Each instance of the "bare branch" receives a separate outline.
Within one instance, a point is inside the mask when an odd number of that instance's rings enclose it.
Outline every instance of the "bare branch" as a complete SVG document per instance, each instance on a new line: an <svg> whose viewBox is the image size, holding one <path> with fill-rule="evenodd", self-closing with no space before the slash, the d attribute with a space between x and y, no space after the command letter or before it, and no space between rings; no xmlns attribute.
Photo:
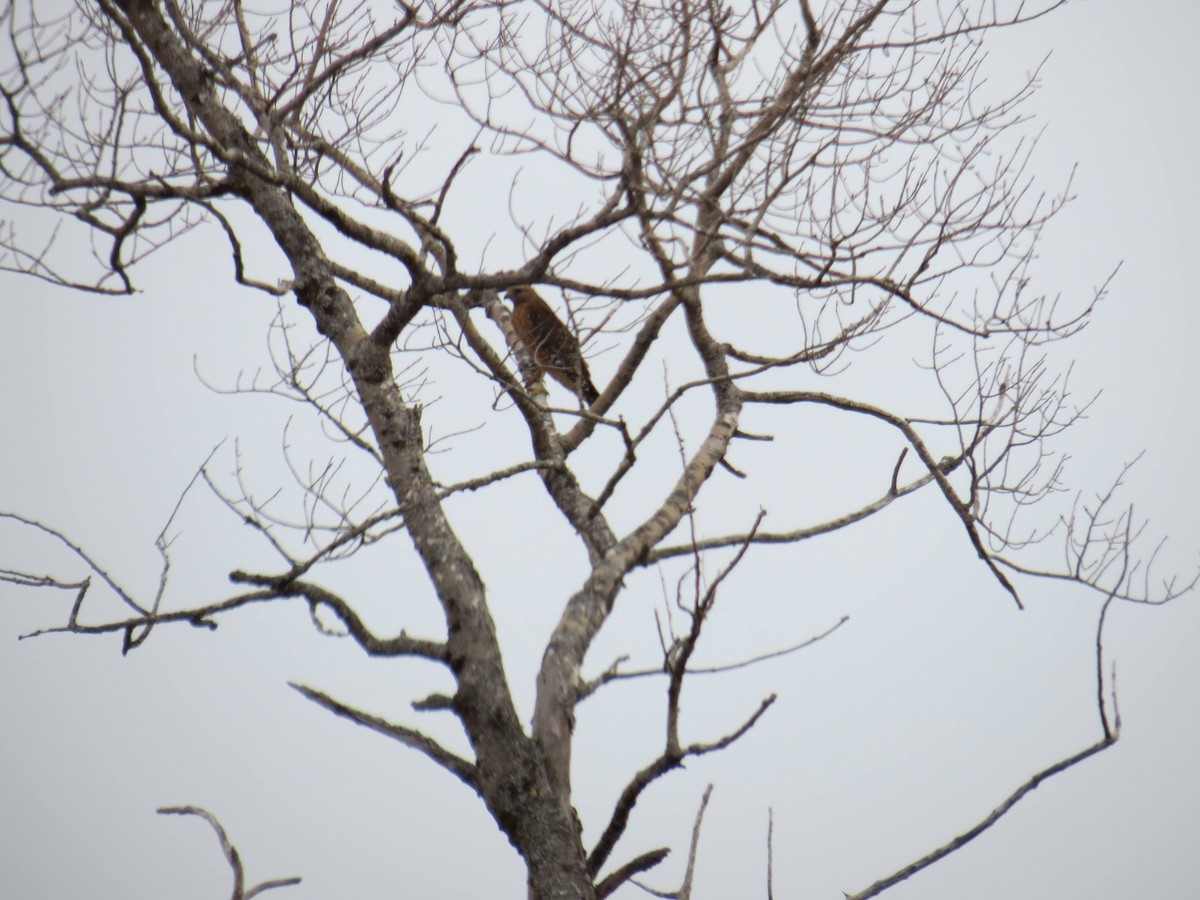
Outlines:
<svg viewBox="0 0 1200 900"><path fill-rule="evenodd" d="M619 867L599 882L596 886L596 894L597 900L602 900L613 893L620 887L635 876L656 866L669 855L669 849L661 848L640 855L627 863Z"/></svg>
<svg viewBox="0 0 1200 900"><path fill-rule="evenodd" d="M766 877L766 886L767 900L774 900L774 821L773 810L768 810L768 826L766 842L767 846Z"/></svg>
<svg viewBox="0 0 1200 900"><path fill-rule="evenodd" d="M224 829L216 817L202 808L190 806L162 807L157 812L164 815L192 815L204 819L216 833L223 852L230 866L234 879L232 900L249 900L269 890L301 884L301 877L293 877L269 880L249 888L245 887L244 871L239 852L230 841Z"/></svg>
<svg viewBox="0 0 1200 900"><path fill-rule="evenodd" d="M824 639L851 620L848 616L843 616L838 622L824 631L802 641L783 648L766 652L744 659L733 662L708 666L689 666L686 673L691 676L724 673L750 667L769 660L785 657L810 646ZM622 659L616 663L598 677L586 683L580 690L579 697L581 701L597 691L601 687L615 681L664 676L669 674L662 667L622 672L618 666Z"/></svg>
<svg viewBox="0 0 1200 900"><path fill-rule="evenodd" d="M335 614L358 644L371 656L416 656L443 663L448 663L448 651L444 644L432 641L412 638L403 633L393 638L379 638L369 631L351 605L342 598L326 589L290 576L270 576L235 571L229 575L232 582L260 585L269 588L276 597L304 597L315 613L319 608L328 608Z"/></svg>
<svg viewBox="0 0 1200 900"><path fill-rule="evenodd" d="M306 698L340 716L372 730L390 737L411 748L419 751L473 789L479 792L478 773L475 765L450 752L432 739L418 731L388 722L376 716L349 706L319 691L297 683L289 683L293 688Z"/></svg>
<svg viewBox="0 0 1200 900"><path fill-rule="evenodd" d="M956 851L990 828L1012 809L1020 800L1046 780L1071 768L1116 743L1120 735L1120 722L1117 704L1114 667L1112 686L1112 704L1114 712L1114 724L1110 725L1104 702L1104 670L1103 631L1108 609L1114 599L1111 592L1100 607L1095 641L1097 702L1103 737L1093 745L1038 772L1018 788L987 816L973 827L951 841L857 894L847 896L847 900L863 900L877 895Z"/></svg>
<svg viewBox="0 0 1200 900"><path fill-rule="evenodd" d="M946 844L896 872L876 882L862 892L847 895L847 900L866 900L881 893L961 848L995 824L1022 799L1048 779L1069 769L1116 743L1116 737L1106 737L1083 750L1056 763L1038 772L1011 794L986 817L973 827Z"/></svg>
<svg viewBox="0 0 1200 900"><path fill-rule="evenodd" d="M907 420L873 405L822 393L798 392L767 392L748 394L748 402L776 403L780 404L813 402L852 412L861 413L881 420L901 431L943 493L951 508L959 518L978 555L1004 589L1011 595L1018 608L1024 607L1014 586L1003 573L984 544L972 515L970 507L961 500L942 469L942 465L935 460L921 437ZM896 496L890 490L888 496Z"/></svg>
<svg viewBox="0 0 1200 900"><path fill-rule="evenodd" d="M692 744L674 751L665 752L635 775L622 792L611 815L609 823L588 858L589 871L595 875L603 866L627 826L630 815L642 792L659 777L681 766L686 757L702 755L724 749L748 732L777 699L772 695L763 700L758 708L739 728L717 740L707 743Z"/></svg>
<svg viewBox="0 0 1200 900"><path fill-rule="evenodd" d="M148 614L148 610L139 605L101 566L78 545L60 532L42 523L11 512L0 511L0 518L11 520L51 536L64 545L86 564L89 569L95 574L128 606L143 616ZM32 579L36 576L27 576L14 573L14 579Z"/></svg>
<svg viewBox="0 0 1200 900"><path fill-rule="evenodd" d="M713 787L710 783L706 788L694 821L687 863L681 885L677 890L668 892L651 889L637 882L638 886L651 895L669 900L690 900L691 897L702 822L712 791Z"/></svg>

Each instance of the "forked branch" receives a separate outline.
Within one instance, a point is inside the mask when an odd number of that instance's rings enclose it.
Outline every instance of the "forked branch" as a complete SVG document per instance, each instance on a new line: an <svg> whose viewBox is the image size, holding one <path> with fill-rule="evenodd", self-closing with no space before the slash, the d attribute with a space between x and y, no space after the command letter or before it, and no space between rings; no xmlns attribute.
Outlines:
<svg viewBox="0 0 1200 900"><path fill-rule="evenodd" d="M157 813L165 815L190 815L199 817L206 821L216 833L223 852L231 869L234 881L232 895L232 900L249 900L269 890L301 884L301 877L291 877L269 880L250 887L246 887L244 869L239 852L229 839L223 827L215 816L201 808L192 806L158 808Z"/></svg>
<svg viewBox="0 0 1200 900"><path fill-rule="evenodd" d="M1053 776L1060 774L1114 745L1120 737L1120 718L1117 703L1115 672L1109 686L1114 714L1111 724L1107 714L1104 696L1104 661L1103 632L1107 611L1115 596L1111 592L1102 605L1099 613L1095 643L1097 691L1097 700L1103 737L1092 745L1037 772L1015 790L989 814L971 828L935 850L886 877L879 880L860 893L846 895L846 900L866 900L877 895L914 875L960 849L993 826L1027 795Z"/></svg>
<svg viewBox="0 0 1200 900"><path fill-rule="evenodd" d="M478 776L475 765L451 752L420 731L392 723L374 715L347 705L318 690L296 683L290 683L292 687L303 696L320 706L355 723L392 738L407 746L420 752L475 790L479 790Z"/></svg>

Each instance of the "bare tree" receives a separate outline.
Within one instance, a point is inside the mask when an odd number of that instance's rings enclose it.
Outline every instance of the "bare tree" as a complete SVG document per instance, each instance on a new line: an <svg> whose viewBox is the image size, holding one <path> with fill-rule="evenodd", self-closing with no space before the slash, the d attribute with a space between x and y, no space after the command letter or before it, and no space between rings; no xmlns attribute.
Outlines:
<svg viewBox="0 0 1200 900"><path fill-rule="evenodd" d="M1071 399L1056 347L1082 330L1104 288L1077 301L1037 292L1029 273L1040 235L1066 198L1036 186L1023 107L1036 76L1000 93L983 76L989 34L1033 22L1060 5L935 0L718 4L707 0L515 4L469 0L262 5L236 0L97 0L48 19L41 3L3 6L8 62L0 78L0 188L6 203L63 221L46 235L5 225L2 266L86 292L130 294L138 262L195 227L222 229L235 282L277 298L280 312L271 340L275 373L232 386L300 401L345 449L345 461L292 468L304 515L292 519L242 479L222 479L206 463L190 486L211 488L280 558L274 571L232 571L240 592L183 608L169 603L170 521L158 538L163 574L154 597L137 597L62 529L15 511L0 516L53 536L91 570L83 580L4 567L4 581L73 591L67 621L39 632L118 633L127 652L170 622L212 628L235 608L301 600L320 629L348 635L370 656L415 658L450 673L454 689L419 701L417 711L450 711L468 736L469 756L305 684L294 687L314 703L422 753L474 791L526 863L530 897L606 897L662 861L666 847L613 858L643 791L691 757L724 749L751 729L775 699L767 696L731 732L688 744L680 735L680 699L703 628L726 578L755 545L807 543L855 524L918 492L938 495L961 526L961 551L975 555L1017 608L1034 578L1074 581L1110 602L1163 603L1194 584L1151 583L1151 557L1133 546L1143 527L1110 490L1060 510L1064 462L1053 441L1087 409ZM481 573L448 517L448 501L533 472L587 559L543 653L531 726L518 716ZM773 438L742 426L817 408L877 424L883 467L857 473L841 512L820 521L737 520L706 499L715 480L744 478L739 450ZM629 778L594 846L586 847L572 801L572 736L579 703L616 680L665 678L668 714L661 753ZM322 567L381 543L412 546L446 620L436 637L374 633L354 603L320 582ZM679 582L660 619L661 665L638 671L622 660L589 677L583 664L633 570L656 565ZM589 406L543 382L538 349L522 345L501 296L529 284L556 302L592 362L599 395ZM1042 780L1113 744L1119 730L1097 630L1098 742L1038 773L968 833L856 896L871 897L980 834ZM429 453L463 419L480 420L504 438L467 479L442 483ZM923 380L924 390L897 400L886 388L839 390L862 359L891 353ZM427 406L429 366L472 374L472 387ZM84 605L101 588L127 605L126 616L85 622ZM690 896L701 815L697 816L685 886L664 896ZM799 649L769 645L741 666ZM303 319L320 334L310 345L293 326ZM91 238L91 258L80 259L80 229Z"/></svg>

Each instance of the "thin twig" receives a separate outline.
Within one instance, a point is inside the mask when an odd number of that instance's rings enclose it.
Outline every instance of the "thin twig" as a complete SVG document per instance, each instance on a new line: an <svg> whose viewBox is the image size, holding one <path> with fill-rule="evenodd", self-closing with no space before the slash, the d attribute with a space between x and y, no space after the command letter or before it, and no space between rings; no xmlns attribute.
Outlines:
<svg viewBox="0 0 1200 900"><path fill-rule="evenodd" d="M293 877L269 880L247 889L244 884L244 870L240 855L229 839L223 827L214 815L199 807L189 806L161 807L156 811L163 815L192 815L204 819L216 833L222 850L232 870L234 881L232 900L249 900L258 895L272 889L296 885L301 883L301 877Z"/></svg>

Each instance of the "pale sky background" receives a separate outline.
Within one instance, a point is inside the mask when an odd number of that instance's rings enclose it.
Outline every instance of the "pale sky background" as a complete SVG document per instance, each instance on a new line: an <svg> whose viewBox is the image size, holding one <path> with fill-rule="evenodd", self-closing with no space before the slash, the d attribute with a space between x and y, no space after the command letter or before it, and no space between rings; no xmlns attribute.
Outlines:
<svg viewBox="0 0 1200 900"><path fill-rule="evenodd" d="M125 659L117 637L50 636L18 643L16 635L64 622L70 597L0 586L0 895L19 899L102 898L207 900L228 895L228 868L203 822L155 816L158 805L199 804L221 817L254 880L300 874L305 883L270 896L296 898L523 898L525 870L474 795L416 753L319 710L286 687L289 680L308 683L360 707L459 741L447 717L416 716L406 704L448 684L418 663L366 659L352 644L316 635L302 607L259 608L226 617L217 632L164 627ZM646 881L661 889L675 886L701 791L713 781L695 898L763 897L767 808L775 809L776 897L810 900L859 890L970 827L1035 771L1098 740L1092 648L1097 600L1080 590L1021 581L1029 609L1019 613L978 562L946 507L928 494L818 545L756 549L723 593L700 661L723 662L808 637L850 614L846 628L800 655L720 678L694 679L684 693L685 738L702 741L728 731L773 690L781 699L753 732L727 752L693 762L646 793L613 861L668 843L676 853ZM1158 570L1190 576L1200 559L1200 481L1195 470L1200 290L1191 274L1200 197L1197 163L1200 5L1084 0L994 46L996 77L1030 68L1052 49L1033 110L1046 128L1037 164L1050 188L1078 161L1074 203L1058 218L1040 252L1040 289L1080 296L1125 261L1088 331L1065 346L1079 397L1104 389L1089 418L1069 436L1071 486L1100 488L1144 447L1126 489L1153 536L1169 535ZM143 598L153 593L159 568L152 541L195 468L221 439L238 437L250 482L264 494L288 481L279 454L281 427L297 409L265 397L219 397L199 383L192 366L222 385L262 365L271 301L232 288L227 255L211 232L166 250L136 274L142 294L117 300L81 296L0 274L0 505L62 528ZM1109 658L1116 658L1123 731L1119 745L1045 784L972 845L885 895L896 900L1200 897L1194 859L1200 836L1200 597L1190 595L1165 608L1114 607L1106 635ZM478 556L505 647L509 676L526 715L543 642L582 571L579 548L549 514L532 479L450 505L451 520ZM661 741L663 685L646 681L610 688L581 707L574 760L578 808L592 841L629 774L652 758ZM229 593L228 570L270 564L260 545L207 495L192 495L181 513L172 604L191 605ZM394 549L325 579L360 598L375 624L436 636L439 619L401 535ZM801 460L753 463L747 485L716 485L708 502L766 497L782 528L796 492L853 475L844 445L814 439ZM588 662L594 673L622 652L653 666L657 575L636 573ZM0 565L77 577L81 569L49 542L7 527L0 532ZM485 469L496 426L431 462L445 481ZM553 526L537 559L545 597L523 594L530 561L514 556L539 526ZM213 469L232 469L232 440Z"/></svg>

